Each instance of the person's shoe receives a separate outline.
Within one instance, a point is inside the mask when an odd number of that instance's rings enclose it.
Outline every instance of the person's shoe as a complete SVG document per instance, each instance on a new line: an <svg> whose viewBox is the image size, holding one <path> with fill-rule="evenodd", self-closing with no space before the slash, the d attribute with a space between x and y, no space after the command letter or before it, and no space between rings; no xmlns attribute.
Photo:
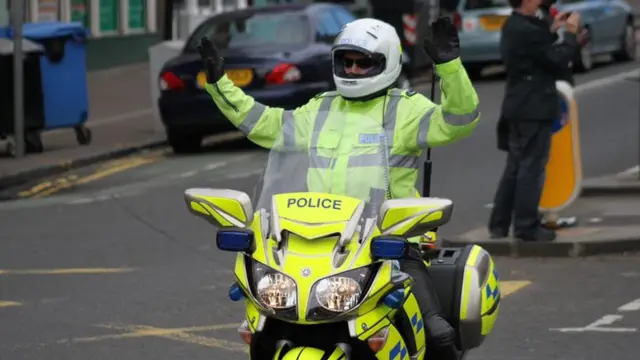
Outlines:
<svg viewBox="0 0 640 360"><path fill-rule="evenodd" d="M555 230L551 230L540 227L534 234L522 234L516 235L517 239L525 241L535 241L546 242L555 240L557 237Z"/></svg>

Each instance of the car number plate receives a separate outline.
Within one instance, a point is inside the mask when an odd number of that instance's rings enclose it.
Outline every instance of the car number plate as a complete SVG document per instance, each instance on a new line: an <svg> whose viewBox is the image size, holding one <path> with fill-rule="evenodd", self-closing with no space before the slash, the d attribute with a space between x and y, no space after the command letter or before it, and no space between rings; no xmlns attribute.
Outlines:
<svg viewBox="0 0 640 360"><path fill-rule="evenodd" d="M253 70L237 69L231 69L226 71L227 76L235 85L239 87L243 87L249 85L253 80ZM197 76L197 86L202 89L204 89L207 82L206 72L200 72Z"/></svg>
<svg viewBox="0 0 640 360"><path fill-rule="evenodd" d="M199 72L197 76L197 84L199 88L204 89L206 84L207 84L207 77L205 72Z"/></svg>
<svg viewBox="0 0 640 360"><path fill-rule="evenodd" d="M483 29L489 31L500 31L503 25L506 20L506 16L494 15L489 15L485 16L480 16L480 24Z"/></svg>
<svg viewBox="0 0 640 360"><path fill-rule="evenodd" d="M248 85L252 82L253 78L253 71L250 69L230 69L226 71L226 74L231 81L238 87L243 87Z"/></svg>

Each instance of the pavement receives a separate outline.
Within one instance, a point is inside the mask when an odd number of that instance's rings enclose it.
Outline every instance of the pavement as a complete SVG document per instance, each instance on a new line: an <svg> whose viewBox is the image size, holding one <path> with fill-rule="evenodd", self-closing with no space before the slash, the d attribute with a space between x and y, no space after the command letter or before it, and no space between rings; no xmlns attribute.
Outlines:
<svg viewBox="0 0 640 360"><path fill-rule="evenodd" d="M148 64L137 64L123 67L88 73L89 105L90 112L87 127L92 130L93 139L91 144L84 146L78 144L73 129L47 131L42 134L45 152L38 154L29 154L22 158L14 158L3 152L5 147L0 140L0 187L18 184L27 179L58 173L67 169L128 154L140 149L163 145L165 141L164 129L152 116L149 86L150 85Z"/></svg>
<svg viewBox="0 0 640 360"><path fill-rule="evenodd" d="M495 255L539 257L543 256L560 257L572 257L611 253L623 253L633 251L640 251L640 166L636 166L615 174L595 177L583 181L581 196L558 214L563 220L575 220L575 224L558 230L558 240L551 242L533 243L519 241L511 236L504 239L491 239L486 226L481 226L453 238L444 240L445 246L463 246L467 244L478 244ZM491 204L486 204L489 209Z"/></svg>
<svg viewBox="0 0 640 360"><path fill-rule="evenodd" d="M462 234L454 238L445 240L445 246L463 246L469 243L478 244L494 255L522 257L571 257L640 251L640 195L623 197L615 196L581 197L562 212L564 218L576 218L577 222L575 226L564 228L557 230L558 238L552 242L524 242L510 237L503 239L490 239L486 226L479 227Z"/></svg>
<svg viewBox="0 0 640 360"><path fill-rule="evenodd" d="M640 194L640 166L636 166L625 171L616 174L591 178L583 182L582 196L611 195L636 195Z"/></svg>

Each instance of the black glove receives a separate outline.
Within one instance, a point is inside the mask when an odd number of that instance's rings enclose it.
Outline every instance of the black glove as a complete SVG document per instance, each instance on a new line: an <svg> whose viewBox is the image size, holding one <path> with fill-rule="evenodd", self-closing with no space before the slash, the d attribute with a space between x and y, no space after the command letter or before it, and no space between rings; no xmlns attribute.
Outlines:
<svg viewBox="0 0 640 360"><path fill-rule="evenodd" d="M425 38L423 46L425 51L434 62L436 64L446 63L459 57L460 51L459 39L457 30L449 18L445 17L439 17L431 26L431 36L426 38Z"/></svg>
<svg viewBox="0 0 640 360"><path fill-rule="evenodd" d="M219 51L211 41L207 38L203 36L197 49L202 59L204 69L207 74L207 82L210 84L215 84L224 74L224 59L219 55Z"/></svg>

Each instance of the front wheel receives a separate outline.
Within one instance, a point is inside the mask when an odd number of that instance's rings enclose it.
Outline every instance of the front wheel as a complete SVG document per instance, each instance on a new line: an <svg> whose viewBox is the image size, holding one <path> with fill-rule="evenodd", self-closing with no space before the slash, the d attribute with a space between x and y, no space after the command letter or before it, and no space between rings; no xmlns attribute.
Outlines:
<svg viewBox="0 0 640 360"><path fill-rule="evenodd" d="M324 351L315 348L309 347L298 347L291 349L285 353L277 353L274 359L289 360L298 360L302 359L307 360L323 360L325 355Z"/></svg>
<svg viewBox="0 0 640 360"><path fill-rule="evenodd" d="M284 346L280 347L274 356L273 360L345 360L349 360L351 357L339 345L331 353L312 347L297 347L291 348L286 343Z"/></svg>

